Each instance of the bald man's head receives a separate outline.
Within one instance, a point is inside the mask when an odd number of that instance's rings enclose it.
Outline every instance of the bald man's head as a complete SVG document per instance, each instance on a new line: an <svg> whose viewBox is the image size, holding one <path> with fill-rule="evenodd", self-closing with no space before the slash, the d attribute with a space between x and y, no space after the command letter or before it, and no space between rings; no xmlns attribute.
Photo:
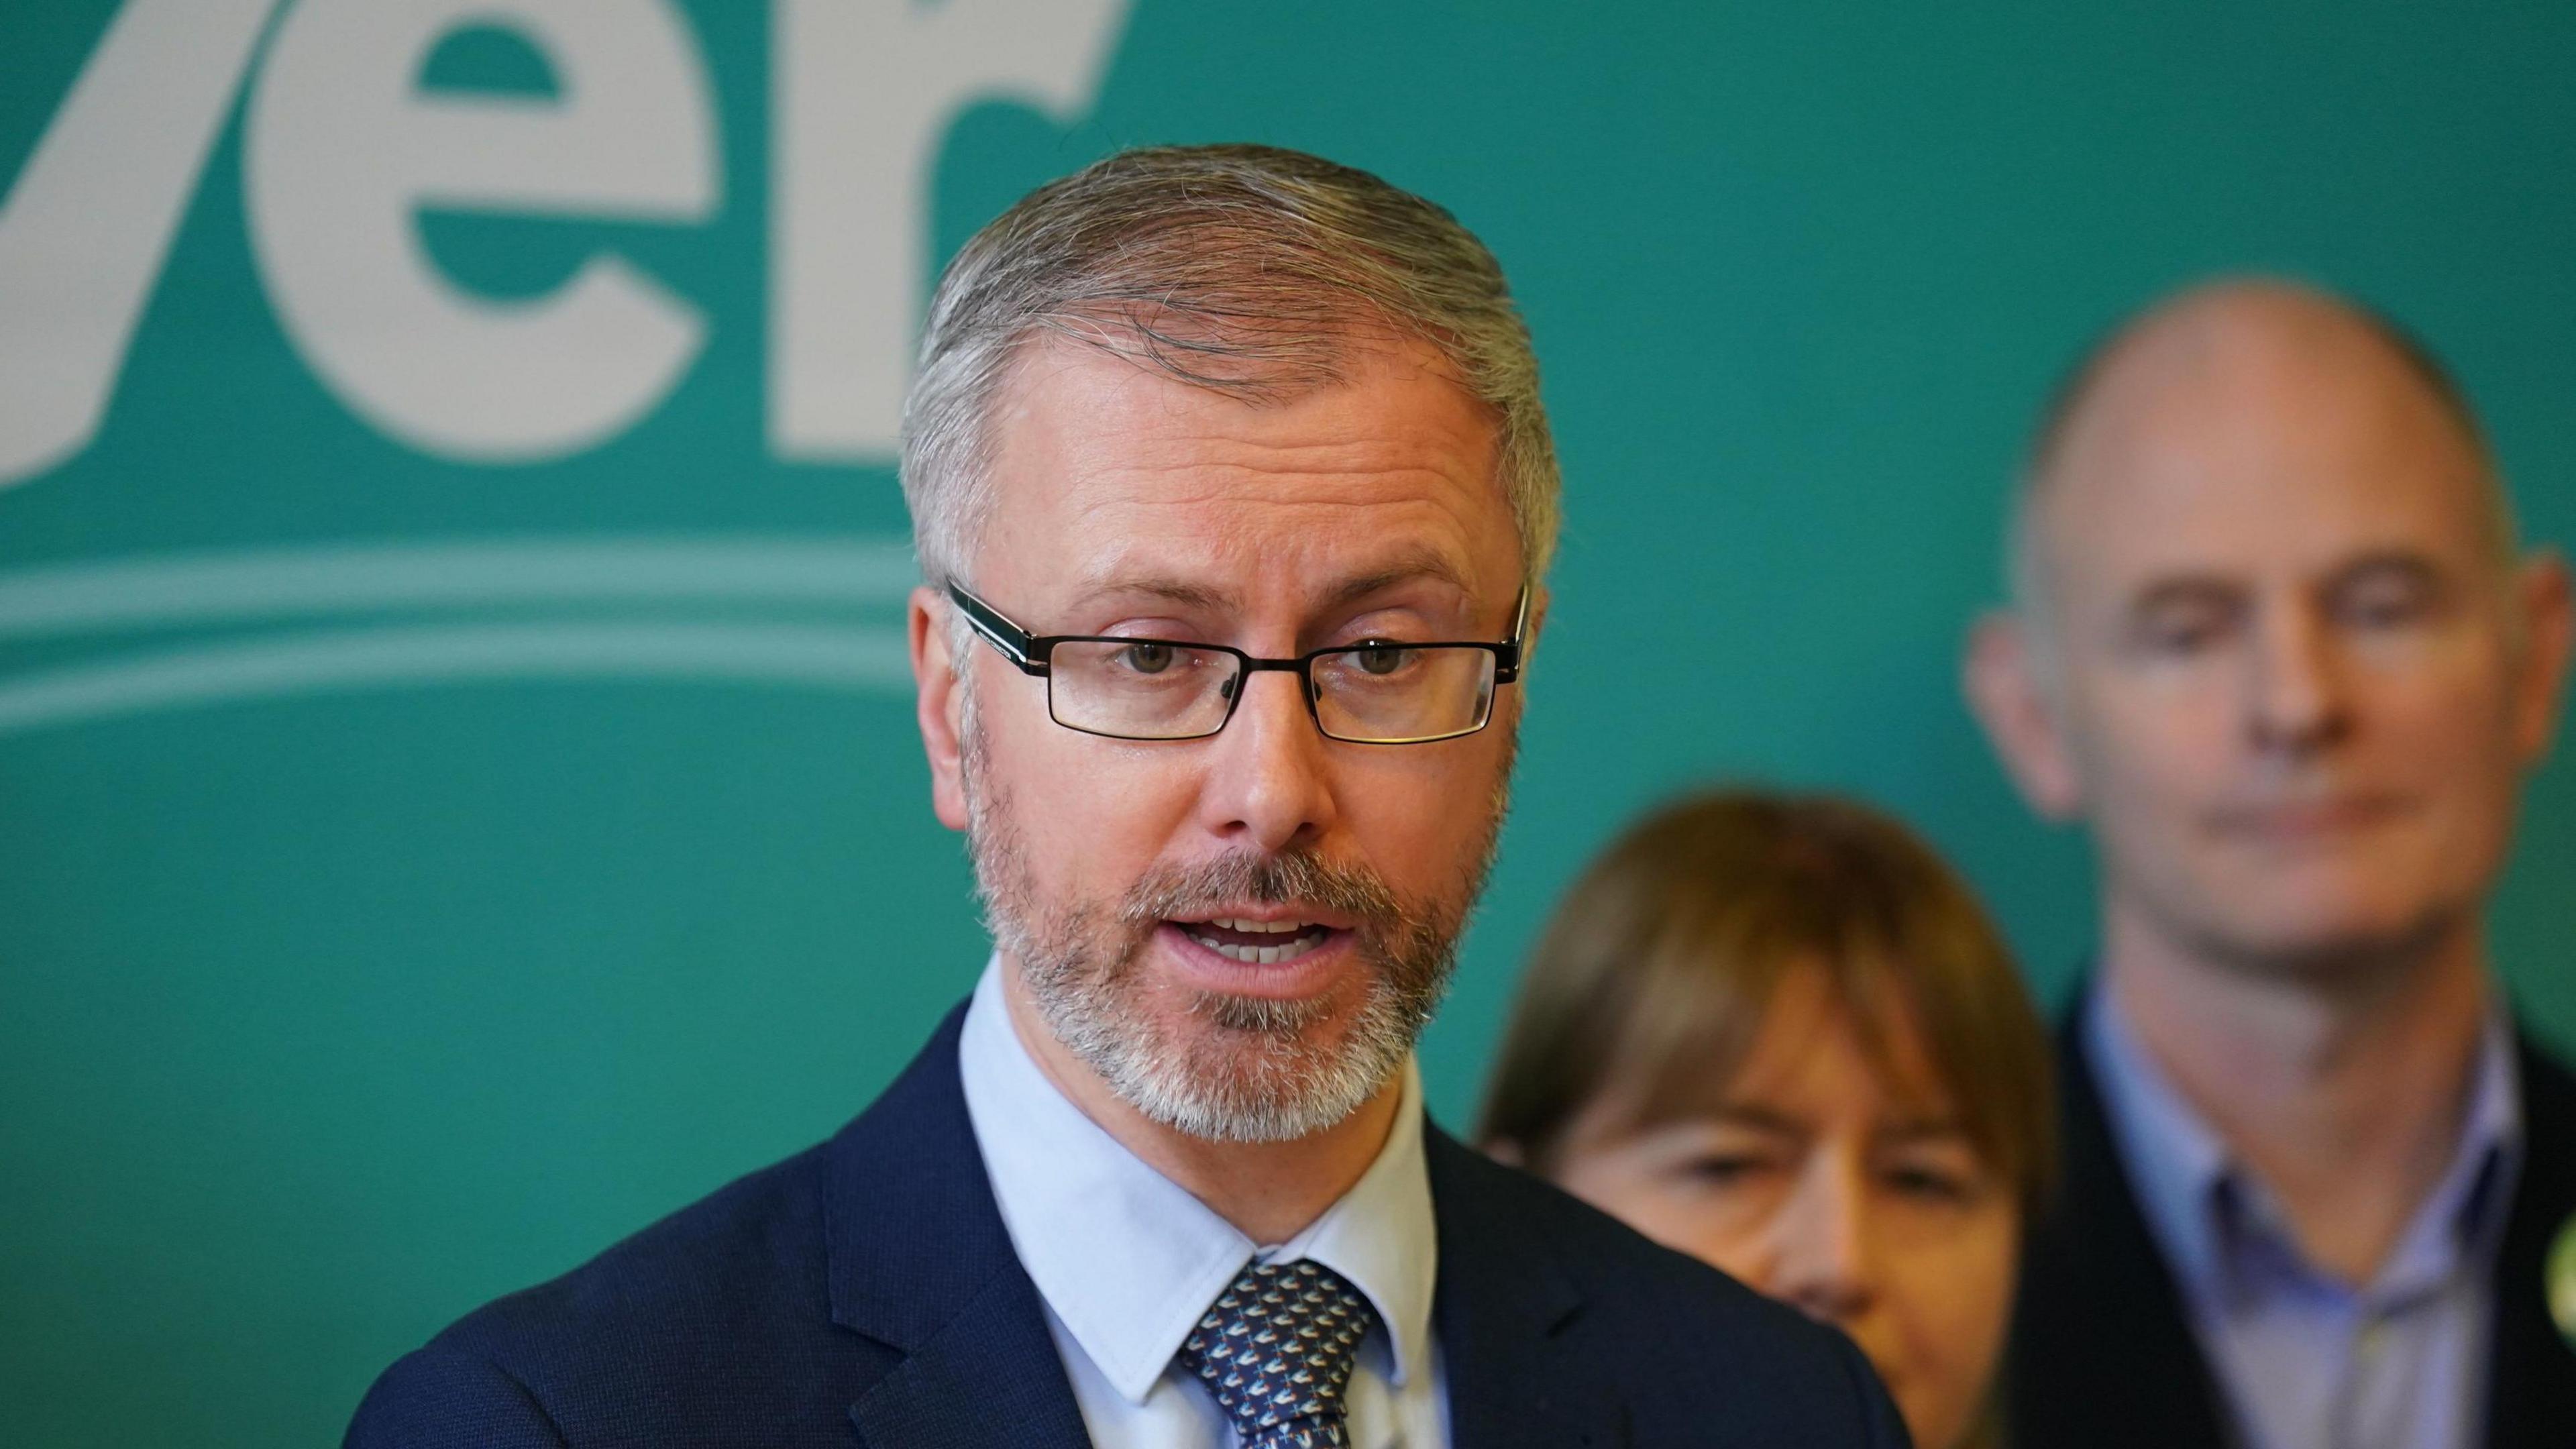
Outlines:
<svg viewBox="0 0 2576 1449"><path fill-rule="evenodd" d="M2394 320L2371 308L2294 282L2237 277L2196 286L2135 314L2089 349L2065 377L2039 420L2012 512L2007 558L2015 604L2036 624L2046 624L2053 608L2048 582L2056 552L2049 517L2070 476L2111 485L2146 452L2195 447L2194 436L2225 428L2242 435L2342 429L2355 437L2405 435L2423 446L2427 463L2469 487L2501 572L2514 558L2516 537L2510 504L2471 403L2438 359Z"/></svg>
<svg viewBox="0 0 2576 1449"><path fill-rule="evenodd" d="M2093 351L2052 410L2016 508L2015 610L1980 623L1967 662L1969 697L2026 797L2045 814L2090 825L2104 879L2106 932L2162 941L2188 958L2293 972L2364 959L2392 960L2473 920L2503 858L2522 775L2547 752L2572 632L2567 574L2552 555L2517 558L2502 489L2473 416L2438 366L2382 317L2315 291L2277 282L2237 281L2201 287L2154 307Z"/></svg>

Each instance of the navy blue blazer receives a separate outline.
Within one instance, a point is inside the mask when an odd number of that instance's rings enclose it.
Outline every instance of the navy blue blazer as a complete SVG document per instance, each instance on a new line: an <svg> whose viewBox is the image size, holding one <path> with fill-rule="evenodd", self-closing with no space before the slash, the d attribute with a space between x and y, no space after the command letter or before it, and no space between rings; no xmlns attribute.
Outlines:
<svg viewBox="0 0 2576 1449"><path fill-rule="evenodd" d="M876 1449L1022 1449L1089 1442L1036 1290L1014 1254L973 1138L957 1067L961 1007L884 1096L825 1144L731 1184L554 1281L490 1303L391 1366L361 1404L344 1442L353 1449L868 1445ZM1904 1430L1876 1379L1848 1340L1633 1232L1535 1179L1494 1164L1434 1129L1425 1135L1440 1250L1435 1309L1456 1449L1520 1446L1904 1446Z"/></svg>

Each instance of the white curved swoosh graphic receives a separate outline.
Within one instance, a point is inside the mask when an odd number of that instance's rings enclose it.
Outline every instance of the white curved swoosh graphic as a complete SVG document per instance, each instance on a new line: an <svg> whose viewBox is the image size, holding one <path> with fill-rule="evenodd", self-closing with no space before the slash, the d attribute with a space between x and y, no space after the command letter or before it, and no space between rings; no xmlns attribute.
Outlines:
<svg viewBox="0 0 2576 1449"><path fill-rule="evenodd" d="M899 627L738 624L546 623L387 627L231 642L62 668L0 680L0 736L84 721L256 698L486 681L616 679L777 686L832 692L877 692L909 686L907 639Z"/></svg>
<svg viewBox="0 0 2576 1449"><path fill-rule="evenodd" d="M33 568L0 574L0 641L60 641L176 629L212 632L0 672L0 736L106 718L258 698L490 681L611 679L901 694L911 684L901 604L917 578L906 539L888 537L780 537L529 539L179 554Z"/></svg>
<svg viewBox="0 0 2576 1449"><path fill-rule="evenodd" d="M0 576L0 637L62 635L355 610L617 601L746 600L825 607L898 603L918 578L903 539L730 538L719 540L632 538L565 542L530 540L420 545L365 545L215 554L189 554L18 570Z"/></svg>

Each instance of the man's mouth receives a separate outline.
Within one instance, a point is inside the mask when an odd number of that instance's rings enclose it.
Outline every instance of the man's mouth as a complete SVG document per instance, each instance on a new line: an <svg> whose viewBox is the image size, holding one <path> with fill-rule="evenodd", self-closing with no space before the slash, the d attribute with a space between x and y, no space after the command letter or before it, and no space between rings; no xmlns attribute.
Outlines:
<svg viewBox="0 0 2576 1449"><path fill-rule="evenodd" d="M2290 844L2333 841L2386 823L2403 813L2405 801L2385 794L2225 808L2213 813L2213 822L2222 833L2273 843Z"/></svg>
<svg viewBox="0 0 2576 1449"><path fill-rule="evenodd" d="M1269 965L1295 961L1325 943L1333 933L1333 928L1321 923L1294 920L1260 921L1237 918L1221 918L1203 921L1173 921L1174 925L1198 944L1229 959L1246 964Z"/></svg>

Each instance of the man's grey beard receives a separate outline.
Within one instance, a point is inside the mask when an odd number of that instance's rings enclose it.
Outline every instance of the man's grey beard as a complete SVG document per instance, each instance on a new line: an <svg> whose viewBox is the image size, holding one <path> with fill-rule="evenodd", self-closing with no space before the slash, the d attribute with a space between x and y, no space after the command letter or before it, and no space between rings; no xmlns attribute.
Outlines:
<svg viewBox="0 0 2576 1449"><path fill-rule="evenodd" d="M1008 793L991 777L970 689L960 713L969 845L988 927L997 945L1018 961L1027 991L1051 1034L1147 1119L1203 1139L1249 1142L1289 1141L1339 1124L1374 1096L1404 1064L1454 974L1456 943L1491 863L1503 809L1502 786L1490 798L1483 836L1447 901L1403 902L1372 872L1302 852L1228 855L1187 867L1157 867L1116 901L1040 902ZM1366 981L1364 1002L1339 1020L1329 1001L1289 1002L1208 992L1191 992L1184 1014L1204 1030L1174 1033L1148 1007L1147 994L1164 989L1138 972L1139 959L1163 920L1201 920L1246 902L1307 906L1350 918Z"/></svg>

